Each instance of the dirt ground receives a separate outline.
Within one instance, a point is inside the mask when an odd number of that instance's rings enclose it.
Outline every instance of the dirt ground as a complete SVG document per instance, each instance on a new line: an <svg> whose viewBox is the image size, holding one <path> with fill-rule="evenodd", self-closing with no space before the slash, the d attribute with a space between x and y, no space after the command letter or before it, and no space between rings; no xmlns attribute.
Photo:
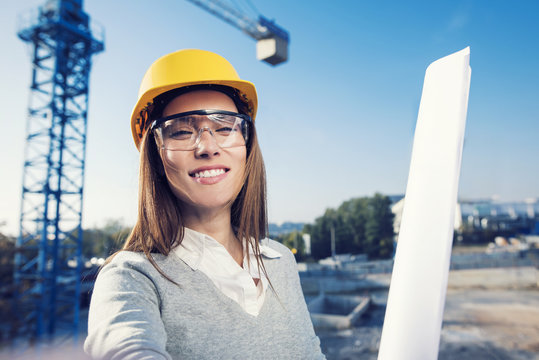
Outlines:
<svg viewBox="0 0 539 360"><path fill-rule="evenodd" d="M449 289L446 305L442 330L440 359L464 359L457 354L467 354L466 358L477 359L479 355L486 359L539 359L539 290L535 289Z"/></svg>
<svg viewBox="0 0 539 360"><path fill-rule="evenodd" d="M538 270L533 268L505 268L501 269L467 270L451 272L442 330L440 359L457 359L459 353L469 353L468 358L476 359L480 356L492 359L539 359L539 303Z"/></svg>
<svg viewBox="0 0 539 360"><path fill-rule="evenodd" d="M495 269L461 270L451 272L446 300L440 345L439 359L448 360L491 360L519 359L526 360L539 359L539 290L537 286L538 272L535 268L498 268ZM383 322L387 293L378 293L370 311L360 319L356 327L347 330L330 332L319 332L323 350L328 359L377 359L377 355Z"/></svg>

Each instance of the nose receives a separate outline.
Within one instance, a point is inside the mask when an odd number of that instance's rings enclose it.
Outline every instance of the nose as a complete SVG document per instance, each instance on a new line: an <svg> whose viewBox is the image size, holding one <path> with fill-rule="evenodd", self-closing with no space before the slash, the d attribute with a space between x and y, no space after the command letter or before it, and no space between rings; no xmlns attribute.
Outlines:
<svg viewBox="0 0 539 360"><path fill-rule="evenodd" d="M220 152L220 148L216 141L216 140L210 128L205 127L199 130L199 139L197 147L195 149L195 156L198 158L210 158L216 156L218 156Z"/></svg>

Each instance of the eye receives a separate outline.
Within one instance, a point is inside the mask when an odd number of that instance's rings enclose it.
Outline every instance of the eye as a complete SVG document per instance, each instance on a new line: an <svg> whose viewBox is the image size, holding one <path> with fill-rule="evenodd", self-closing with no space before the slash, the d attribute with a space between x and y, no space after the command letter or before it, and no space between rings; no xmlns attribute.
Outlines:
<svg viewBox="0 0 539 360"><path fill-rule="evenodd" d="M163 132L166 138L177 140L185 140L190 139L195 131L193 127L186 123L182 122L172 122L164 126Z"/></svg>
<svg viewBox="0 0 539 360"><path fill-rule="evenodd" d="M224 136L230 135L230 133L238 130L239 129L228 126L224 126L219 128L218 128L214 131L217 133Z"/></svg>
<svg viewBox="0 0 539 360"><path fill-rule="evenodd" d="M241 132L241 121L235 116L226 115L222 114L214 115L213 114L212 119L215 123L214 133L218 134L222 136L228 136L236 132Z"/></svg>
<svg viewBox="0 0 539 360"><path fill-rule="evenodd" d="M177 139L181 140L182 139L187 139L191 137L193 133L193 131L185 130L179 130L167 134L169 138Z"/></svg>

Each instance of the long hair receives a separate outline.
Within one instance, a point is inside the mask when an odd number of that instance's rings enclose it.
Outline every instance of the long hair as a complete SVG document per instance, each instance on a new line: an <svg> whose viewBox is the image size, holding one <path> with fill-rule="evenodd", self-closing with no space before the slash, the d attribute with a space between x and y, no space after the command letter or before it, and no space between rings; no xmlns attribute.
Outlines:
<svg viewBox="0 0 539 360"><path fill-rule="evenodd" d="M143 136L140 147L139 189L138 200L138 217L136 223L124 244L122 250L143 252L159 273L169 280L175 283L170 277L161 270L152 257L151 253L159 253L165 256L169 254L172 248L180 244L184 235L184 225L180 208L177 199L169 187L153 133L147 129ZM253 251L256 257L258 270L268 277L260 254L259 241L267 236L267 216L266 179L264 163L256 134L255 125L251 124L247 146L247 155L242 187L231 206L231 224L249 260L249 246ZM155 119L170 100L178 95L177 91L175 96L166 95L166 101L155 100L156 108L152 113L151 117ZM240 112L244 110L241 104L237 104ZM188 92L186 88L180 88L181 93ZM220 91L214 88L209 89Z"/></svg>

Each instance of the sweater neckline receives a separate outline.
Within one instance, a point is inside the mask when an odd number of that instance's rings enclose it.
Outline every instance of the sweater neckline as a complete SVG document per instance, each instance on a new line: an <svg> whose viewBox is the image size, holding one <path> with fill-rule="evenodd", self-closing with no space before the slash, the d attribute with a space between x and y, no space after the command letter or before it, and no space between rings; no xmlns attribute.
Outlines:
<svg viewBox="0 0 539 360"><path fill-rule="evenodd" d="M269 287L267 292L262 306L257 317L248 313L238 303L221 292L212 281L208 276L201 271L191 268L184 260L176 256L175 255L175 259L179 260L182 266L193 273L194 275L198 275L206 284L220 301L228 306L230 310L240 314L249 321L254 322L263 321L259 320L265 317L270 310L268 309L270 301L276 300L274 292Z"/></svg>

